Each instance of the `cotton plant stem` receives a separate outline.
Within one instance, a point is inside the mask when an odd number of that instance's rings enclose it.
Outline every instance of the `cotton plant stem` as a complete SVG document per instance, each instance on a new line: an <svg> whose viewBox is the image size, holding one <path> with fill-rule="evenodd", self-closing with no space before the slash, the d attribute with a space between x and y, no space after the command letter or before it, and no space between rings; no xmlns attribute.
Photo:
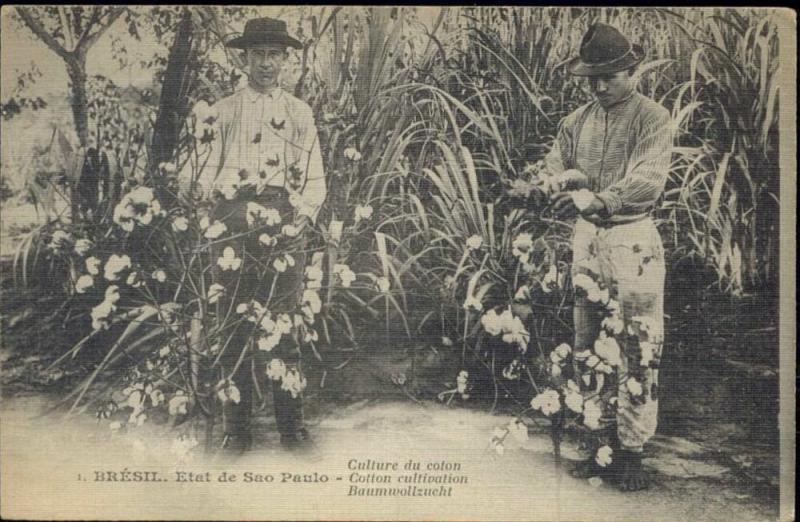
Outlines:
<svg viewBox="0 0 800 522"><path fill-rule="evenodd" d="M464 330L462 340L462 352L461 363L462 367L464 366L466 357L466 353L467 337L469 321L470 316L469 312L465 312Z"/></svg>

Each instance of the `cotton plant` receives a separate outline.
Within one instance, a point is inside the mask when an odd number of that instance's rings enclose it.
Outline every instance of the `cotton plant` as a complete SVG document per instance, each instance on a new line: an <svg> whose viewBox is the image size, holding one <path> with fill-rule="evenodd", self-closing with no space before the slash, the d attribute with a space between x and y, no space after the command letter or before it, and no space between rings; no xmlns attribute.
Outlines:
<svg viewBox="0 0 800 522"><path fill-rule="evenodd" d="M651 340L646 333L655 329L645 317L633 318L626 329L622 320L619 303L602 288L591 274L580 274L573 282L576 292L597 305L602 318L601 327L594 342L587 349L577 350L567 343L560 343L549 352L545 367L546 378L530 400L529 408L521 413L519 420L537 415L549 419L557 459L560 452L560 441L565 430L574 429L583 434L587 445L591 450L598 465L604 467L610 465L614 458L608 435L603 429L615 415L617 388L625 388L632 400L640 400L646 392L643 386L643 370L647 368L656 352L655 343L660 341L656 332ZM639 343L641 356L638 364L630 364L627 372L621 372L622 358L628 356L620 344Z"/></svg>
<svg viewBox="0 0 800 522"><path fill-rule="evenodd" d="M207 201L194 200L189 204L170 193L182 171L189 169L193 180L201 179L203 164L217 143L216 112L200 103L189 119L189 136L194 148L174 161L158 165L159 183L151 185L147 175L127 177L119 199L109 212L105 233L92 237L68 227L58 228L49 240L52 252L69 262L69 290L84 309L90 337L96 337L108 346L108 354L98 368L98 373L120 362L127 346L139 346L146 359L126 373L111 394L114 411L103 409L102 415L117 432L136 429L144 423L200 416L210 421L226 403L242 400L236 384L219 363L233 325L245 323L254 329L253 342L242 349L267 356L261 370L294 396L302 392L308 382L290 367L281 372L275 349L285 339L298 340L303 348L319 341L320 316L326 312L323 294L331 286L346 290L356 287L360 276L342 259L328 275L319 253L304 268L304 288L292 310L275 312L271 290L261 302L233 301L241 273L259 263L258 270L279 280L305 257L298 239L300 232L276 207L252 202L245 207L247 230L243 233L262 249L257 257L242 249L241 243L224 221L214 216ZM293 212L309 215L314 210L297 191L288 198ZM259 189L243 174L235 192L221 193L222 198L236 197L240 190ZM211 272L226 275L229 279L211 279ZM77 344L69 353L79 353L84 344ZM78 395L75 406L84 398L85 392Z"/></svg>
<svg viewBox="0 0 800 522"><path fill-rule="evenodd" d="M607 467L613 459L608 437L603 429L614 415L616 407L616 386L624 387L634 401L645 392L637 367L623 374L620 369L624 352L622 346L641 339L641 369L645 369L656 353L657 335L652 342L647 336L647 329L654 330L645 318L626 327L622 317L619 303L589 270L577 272L571 279L572 295L586 299L598 310L601 327L594 342L587 348L575 349L570 342L559 342L527 357L520 347L530 345L537 332L527 333L520 326L545 324L537 320L537 312L550 306L562 313L569 311L569 265L556 257L554 249L539 246L533 235L523 229L516 234L510 244L512 256L518 267L508 304L491 308L482 315L481 324L485 335L497 342L516 344L518 352L502 369L502 381L518 381L527 375L531 391L527 407L516 416L512 428L536 418L548 419L556 457L560 459L560 443L566 430L580 432L588 447L593 448L598 465ZM494 433L490 446L499 453L505 450L504 439ZM501 429L507 436L511 429L507 426ZM535 344L541 349L541 341Z"/></svg>

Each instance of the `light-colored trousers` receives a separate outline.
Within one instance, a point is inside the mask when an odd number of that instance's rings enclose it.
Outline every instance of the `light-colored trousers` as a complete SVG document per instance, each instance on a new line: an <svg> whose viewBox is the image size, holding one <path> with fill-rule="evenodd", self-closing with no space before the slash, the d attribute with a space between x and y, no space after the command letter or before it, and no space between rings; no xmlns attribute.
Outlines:
<svg viewBox="0 0 800 522"><path fill-rule="evenodd" d="M619 302L624 328L623 334L617 336L621 351L621 363L617 369L617 379L607 384L617 388L616 428L622 448L639 452L656 431L658 406L658 369L663 344L664 324L663 304L664 300L665 266L662 241L652 218L646 217L638 221L611 226L599 226L579 217L573 235L573 275L585 272L608 287L611 297ZM592 349L600 331L603 312L598 305L582 297L575 300L574 319L576 333L575 350ZM624 382L631 375L642 384L642 395L632 396ZM652 361L646 366L641 365L642 357L639 341L648 343L648 354L652 349ZM643 334L640 328L642 317L648 323L649 333ZM628 329L633 321L636 327Z"/></svg>

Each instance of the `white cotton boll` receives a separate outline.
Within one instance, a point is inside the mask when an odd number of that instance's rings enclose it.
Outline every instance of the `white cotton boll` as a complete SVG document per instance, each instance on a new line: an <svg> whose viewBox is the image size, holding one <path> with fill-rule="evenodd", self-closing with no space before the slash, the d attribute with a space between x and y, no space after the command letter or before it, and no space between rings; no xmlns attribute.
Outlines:
<svg viewBox="0 0 800 522"><path fill-rule="evenodd" d="M204 233L204 237L211 240L216 239L223 235L227 230L227 226L220 221L215 221L206 228Z"/></svg>
<svg viewBox="0 0 800 522"><path fill-rule="evenodd" d="M117 285L110 285L105 292L105 300L110 303L114 304L120 299L119 288Z"/></svg>
<svg viewBox="0 0 800 522"><path fill-rule="evenodd" d="M582 212L586 210L591 205L595 198L595 194L587 189L580 189L580 190L571 192L570 194L577 209Z"/></svg>
<svg viewBox="0 0 800 522"><path fill-rule="evenodd" d="M502 331L502 326L500 318L494 309L490 310L481 317L481 324L486 332L493 336L499 335Z"/></svg>
<svg viewBox="0 0 800 522"><path fill-rule="evenodd" d="M131 268L131 258L127 255L121 255L112 254L107 261L104 270L104 275L107 280L112 281L118 280L120 272Z"/></svg>
<svg viewBox="0 0 800 522"><path fill-rule="evenodd" d="M524 285L519 288L515 294L514 299L515 300L526 300L531 297L530 296L530 288L526 285Z"/></svg>
<svg viewBox="0 0 800 522"><path fill-rule="evenodd" d="M187 407L189 402L189 398L185 395L183 391L178 391L169 402L168 405L169 414L172 416L183 415L187 414Z"/></svg>
<svg viewBox="0 0 800 522"><path fill-rule="evenodd" d="M329 231L330 237L333 242L337 242L340 241L342 235L344 222L340 221L332 220L329 225Z"/></svg>
<svg viewBox="0 0 800 522"><path fill-rule="evenodd" d="M259 204L252 202L248 202L246 205L246 221L248 226L252 227L256 223L262 219L265 219L267 214L267 208Z"/></svg>
<svg viewBox="0 0 800 522"><path fill-rule="evenodd" d="M469 373L465 370L461 370L458 375L456 380L457 386L457 392L461 394L465 394L467 390L468 381Z"/></svg>
<svg viewBox="0 0 800 522"><path fill-rule="evenodd" d="M149 396L153 407L157 407L163 403L165 399L163 392L158 389L154 389L156 390L151 391Z"/></svg>
<svg viewBox="0 0 800 522"><path fill-rule="evenodd" d="M560 396L556 390L548 389L539 394L531 400L531 407L540 411L547 416L549 416L559 411L561 407Z"/></svg>
<svg viewBox="0 0 800 522"><path fill-rule="evenodd" d="M602 412L596 401L592 400L588 400L584 402L583 409L583 424L591 430L596 430L600 428L600 421L602 414Z"/></svg>
<svg viewBox="0 0 800 522"><path fill-rule="evenodd" d="M636 379L632 377L629 377L626 382L627 388L631 395L636 396L641 396L643 393L643 388L641 383Z"/></svg>
<svg viewBox="0 0 800 522"><path fill-rule="evenodd" d="M616 339L612 337L608 337L604 331L601 331L597 339L594 344L594 352L612 366L618 366L622 363L621 358L621 351Z"/></svg>
<svg viewBox="0 0 800 522"><path fill-rule="evenodd" d="M619 334L623 331L624 327L624 323L622 319L617 315L612 315L612 316L604 318L600 325L610 333L615 335Z"/></svg>
<svg viewBox="0 0 800 522"><path fill-rule="evenodd" d="M281 380L285 376L286 372L286 367L284 362L280 359L271 359L266 368L266 376L272 380Z"/></svg>
<svg viewBox="0 0 800 522"><path fill-rule="evenodd" d="M390 282L388 278L384 277L378 277L376 281L376 285L379 292L384 293L388 293L390 289Z"/></svg>
<svg viewBox="0 0 800 522"><path fill-rule="evenodd" d="M319 340L319 336L317 332L315 330L311 329L307 329L305 333L304 334L304 342L307 343L316 342Z"/></svg>
<svg viewBox="0 0 800 522"><path fill-rule="evenodd" d="M463 304L463 309L468 310L473 309L477 311L481 311L483 307L481 301L474 296L467 296Z"/></svg>
<svg viewBox="0 0 800 522"><path fill-rule="evenodd" d="M512 255L518 259L520 263L528 263L533 245L532 235L529 233L521 233L512 241Z"/></svg>
<svg viewBox="0 0 800 522"><path fill-rule="evenodd" d="M86 275L86 274L79 277L75 285L75 289L77 293L85 293L89 288L93 286L94 280L91 275Z"/></svg>
<svg viewBox="0 0 800 522"><path fill-rule="evenodd" d="M303 392L307 385L307 380L303 377L300 374L296 369L291 369L286 371L285 375L283 377L281 386L282 390L289 392L293 398L296 398Z"/></svg>
<svg viewBox="0 0 800 522"><path fill-rule="evenodd" d="M187 218L183 216L176 216L172 221L171 226L173 231L177 233L184 232L188 230L189 222Z"/></svg>
<svg viewBox="0 0 800 522"><path fill-rule="evenodd" d="M349 147L344 150L344 156L351 161L356 162L360 160L362 156L360 152L356 148L352 147Z"/></svg>
<svg viewBox="0 0 800 522"><path fill-rule="evenodd" d="M212 283L209 288L207 294L208 303L213 304L217 303L219 299L225 292L225 288L223 285L216 283Z"/></svg>
<svg viewBox="0 0 800 522"><path fill-rule="evenodd" d="M277 316L275 329L282 334L286 335L290 334L293 325L290 315L284 313Z"/></svg>
<svg viewBox="0 0 800 522"><path fill-rule="evenodd" d="M292 224L285 224L281 230L282 234L288 237L295 237L299 235L300 229L296 226Z"/></svg>
<svg viewBox="0 0 800 522"><path fill-rule="evenodd" d="M469 250L477 250L481 248L483 241L482 237L478 235L473 235L467 239L466 244Z"/></svg>
<svg viewBox="0 0 800 522"><path fill-rule="evenodd" d="M611 447L604 445L598 449L595 458L597 464L602 467L606 467L611 464L613 451Z"/></svg>
<svg viewBox="0 0 800 522"><path fill-rule="evenodd" d="M336 275L344 288L349 288L356 277L355 273L350 269L348 265L344 264L334 264L333 271L334 275Z"/></svg>
<svg viewBox="0 0 800 522"><path fill-rule="evenodd" d="M164 173L168 174L172 174L177 172L177 166L172 162L163 162L159 164L159 169L163 171Z"/></svg>
<svg viewBox="0 0 800 522"><path fill-rule="evenodd" d="M561 359L565 359L571 352L572 351L571 347L567 344L565 343L561 343L563 344L558 345L554 350L558 355Z"/></svg>
<svg viewBox="0 0 800 522"><path fill-rule="evenodd" d="M236 256L235 250L231 247L226 247L223 251L222 257L218 258L217 263L220 268L225 271L236 270L240 268L242 263L242 259Z"/></svg>
<svg viewBox="0 0 800 522"><path fill-rule="evenodd" d="M361 220L368 220L372 217L373 213L373 207L370 205L357 205L354 212L355 218L355 222L357 223Z"/></svg>
<svg viewBox="0 0 800 522"><path fill-rule="evenodd" d="M257 344L258 349L262 351L269 352L278 346L282 336L280 333L277 333L266 336L263 336L258 339Z"/></svg>
<svg viewBox="0 0 800 522"><path fill-rule="evenodd" d="M90 240L86 239L78 239L75 244L74 251L80 256L84 256L92 248L93 244Z"/></svg>
<svg viewBox="0 0 800 522"><path fill-rule="evenodd" d="M93 256L86 259L86 269L89 274L94 276L99 275L100 271L100 266L102 265L102 261L96 257Z"/></svg>
<svg viewBox="0 0 800 522"><path fill-rule="evenodd" d="M565 394L564 400L565 404L568 408L576 413L582 413L583 409L583 398L581 394L573 390L567 390Z"/></svg>

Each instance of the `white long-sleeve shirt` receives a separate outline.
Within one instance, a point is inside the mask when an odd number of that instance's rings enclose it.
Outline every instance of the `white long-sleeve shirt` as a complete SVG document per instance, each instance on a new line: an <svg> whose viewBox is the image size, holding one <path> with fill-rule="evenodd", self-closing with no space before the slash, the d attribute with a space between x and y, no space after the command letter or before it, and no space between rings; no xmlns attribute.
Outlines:
<svg viewBox="0 0 800 522"><path fill-rule="evenodd" d="M606 110L596 101L586 104L564 118L553 146L545 160L550 172L556 174L568 169L577 169L588 176L591 190L604 202L608 214L635 214L649 211L662 193L669 173L674 133L674 124L667 109L656 102L635 92Z"/></svg>
<svg viewBox="0 0 800 522"><path fill-rule="evenodd" d="M300 194L302 201L297 212L315 220L326 195L326 185L320 146L312 110L306 103L279 88L265 94L259 93L248 86L210 107L195 111L197 116L196 136L200 139L213 133L214 141L199 144L200 157L186 164L195 172L196 180L208 195L216 189L231 198L236 189L251 185L258 189L265 186L284 187L292 194ZM203 167L197 176L199 165Z"/></svg>

